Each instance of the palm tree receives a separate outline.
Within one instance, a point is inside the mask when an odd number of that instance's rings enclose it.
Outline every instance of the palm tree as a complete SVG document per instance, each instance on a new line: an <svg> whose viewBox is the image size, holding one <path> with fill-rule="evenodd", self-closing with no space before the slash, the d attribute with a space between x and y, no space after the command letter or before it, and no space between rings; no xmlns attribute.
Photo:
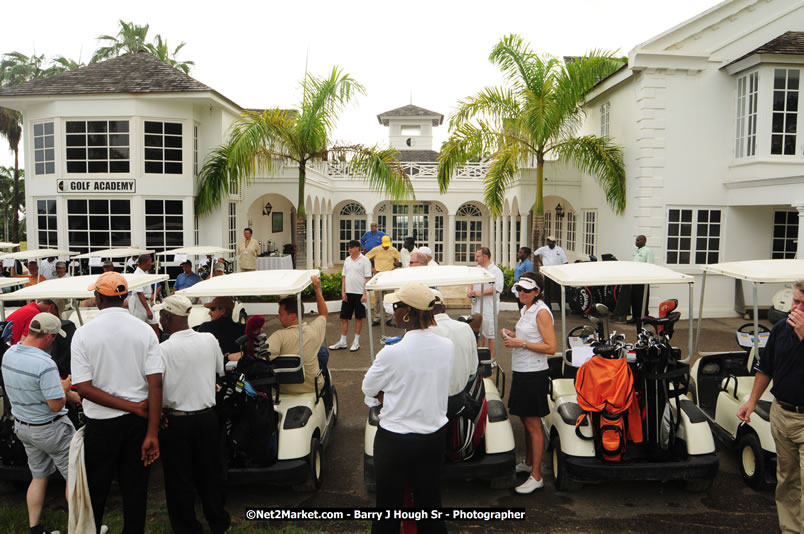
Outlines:
<svg viewBox="0 0 804 534"><path fill-rule="evenodd" d="M10 109L0 107L0 134L7 139L11 151L14 155L14 168L1 168L4 169L10 169L11 179L13 183L12 204L18 206L20 197L19 193L22 171L19 167L19 145L22 134L22 117L20 113ZM19 220L17 216L12 219L12 240L19 240Z"/></svg>
<svg viewBox="0 0 804 534"><path fill-rule="evenodd" d="M0 166L0 211L2 211L2 227L5 241L9 241L9 215L13 216L12 225L14 220L19 220L19 216L22 206L18 204L14 205L14 192L15 188L14 184L15 168ZM12 233L12 239L19 240L19 236ZM20 183L24 191L24 182ZM24 171L19 171L22 176Z"/></svg>
<svg viewBox="0 0 804 534"><path fill-rule="evenodd" d="M141 51L148 51L146 41L146 37L149 30L149 25L147 24L141 26L131 22L119 21L120 28L116 36L106 35L102 35L97 38L101 42L105 41L108 45L99 47L94 53L89 63L96 63L122 55L140 52Z"/></svg>
<svg viewBox="0 0 804 534"><path fill-rule="evenodd" d="M533 204L534 225L532 239L534 248L541 244L544 232L544 208L543 189L545 160L550 159L574 164L583 171L594 176L606 195L607 202L618 215L625 210L625 174L622 149L606 137L576 135L584 117L583 105L585 97L597 82L619 69L624 63L609 53L594 51L587 56L561 63L557 58L537 55L522 38L515 34L503 38L492 50L488 60L499 67L507 84L503 87L489 87L459 102L458 109L450 117L450 137L443 145L439 156L438 181L442 194L446 192L455 169L469 161L489 157L490 165L485 180L485 201L494 217L500 213L506 189L513 181L522 165L535 158L537 180L536 197Z"/></svg>
<svg viewBox="0 0 804 534"><path fill-rule="evenodd" d="M146 45L147 50L153 55L169 65L187 74L190 72L190 68L195 65L193 61L180 61L176 58L179 52L187 43L181 42L171 53L166 39L163 40L162 36L158 34L154 39L153 43Z"/></svg>
<svg viewBox="0 0 804 534"><path fill-rule="evenodd" d="M207 214L217 207L228 192L250 182L257 170L272 171L280 162L291 161L299 166L297 214L300 224L304 225L305 207L305 191L307 164L313 158L331 154L335 157L349 157L351 174L363 177L375 191L382 192L397 200L410 198L413 193L412 185L395 156L397 150L357 145L328 147L331 133L343 109L356 95L365 93L364 87L335 66L328 77L320 78L307 74L302 85L302 100L298 112L276 109L267 110L261 113L245 111L234 124L229 142L215 149L202 167L196 209L199 215Z"/></svg>

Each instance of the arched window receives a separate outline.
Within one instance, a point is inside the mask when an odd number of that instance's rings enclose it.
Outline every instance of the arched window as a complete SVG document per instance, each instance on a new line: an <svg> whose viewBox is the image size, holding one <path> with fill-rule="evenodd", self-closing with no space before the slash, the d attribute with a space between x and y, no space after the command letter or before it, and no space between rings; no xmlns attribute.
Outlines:
<svg viewBox="0 0 804 534"><path fill-rule="evenodd" d="M455 263L459 264L474 263L474 252L482 246L483 215L480 209L476 205L470 204L463 204L458 210L456 214L455 229Z"/></svg>
<svg viewBox="0 0 804 534"><path fill-rule="evenodd" d="M348 254L348 242L354 239L359 240L362 235L366 232L366 212L364 207L360 204L356 202L351 202L344 205L339 212L339 248L340 260L343 261Z"/></svg>

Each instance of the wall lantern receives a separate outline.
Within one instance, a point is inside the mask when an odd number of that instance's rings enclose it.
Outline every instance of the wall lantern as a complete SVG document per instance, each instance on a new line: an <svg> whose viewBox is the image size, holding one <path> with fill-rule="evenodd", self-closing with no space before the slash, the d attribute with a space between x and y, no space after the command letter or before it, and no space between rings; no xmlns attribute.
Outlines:
<svg viewBox="0 0 804 534"><path fill-rule="evenodd" d="M558 203L555 208L555 213L557 218L559 219L563 219L565 211L563 207L562 207L560 203Z"/></svg>
<svg viewBox="0 0 804 534"><path fill-rule="evenodd" d="M265 216L270 215L272 210L272 207L269 201L268 203L266 203L263 209L262 214Z"/></svg>

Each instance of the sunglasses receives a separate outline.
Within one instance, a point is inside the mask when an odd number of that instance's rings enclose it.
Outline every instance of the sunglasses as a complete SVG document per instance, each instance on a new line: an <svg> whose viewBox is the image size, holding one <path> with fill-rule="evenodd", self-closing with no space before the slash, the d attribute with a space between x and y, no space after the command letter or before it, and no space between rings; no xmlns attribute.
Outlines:
<svg viewBox="0 0 804 534"><path fill-rule="evenodd" d="M519 285L515 285L517 286L514 286L517 292L521 292L530 293L534 291L539 288L532 288L528 289L523 287Z"/></svg>
<svg viewBox="0 0 804 534"><path fill-rule="evenodd" d="M400 308L407 308L410 306L402 302L396 302L394 303L393 304L393 310L396 310Z"/></svg>

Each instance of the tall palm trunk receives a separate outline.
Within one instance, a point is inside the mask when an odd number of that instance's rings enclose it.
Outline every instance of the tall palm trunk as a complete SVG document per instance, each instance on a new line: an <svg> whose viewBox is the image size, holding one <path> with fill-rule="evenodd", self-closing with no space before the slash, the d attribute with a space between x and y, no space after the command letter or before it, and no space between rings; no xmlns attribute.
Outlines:
<svg viewBox="0 0 804 534"><path fill-rule="evenodd" d="M297 208L297 215L295 228L295 232L292 232L292 242L295 252L294 256L296 268L306 269L306 254L307 234L306 215L304 195L306 179L306 162L299 162L299 178Z"/></svg>
<svg viewBox="0 0 804 534"><path fill-rule="evenodd" d="M544 244L545 232L544 203L543 187L544 181L544 160L542 154L537 154L537 159L536 174L537 178L536 187L536 198L534 202L532 213L533 213L532 230L532 249L536 250Z"/></svg>
<svg viewBox="0 0 804 534"><path fill-rule="evenodd" d="M18 213L20 204L19 199L19 180L20 176L19 165L19 156L18 145L14 147L14 184L12 209L11 217L12 215L12 234L14 242L20 242L19 227L19 220Z"/></svg>

